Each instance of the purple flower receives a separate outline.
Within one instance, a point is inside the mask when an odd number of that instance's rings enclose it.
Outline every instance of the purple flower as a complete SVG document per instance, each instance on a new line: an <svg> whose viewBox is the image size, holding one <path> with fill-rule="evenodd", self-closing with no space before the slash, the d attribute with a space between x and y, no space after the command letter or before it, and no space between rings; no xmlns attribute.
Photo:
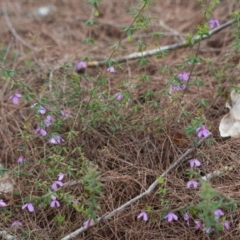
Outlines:
<svg viewBox="0 0 240 240"><path fill-rule="evenodd" d="M219 27L220 25L219 21L216 19L213 18L209 20L209 25L210 29L212 29L216 27Z"/></svg>
<svg viewBox="0 0 240 240"><path fill-rule="evenodd" d="M201 221L197 220L193 221L195 222L195 229L200 229L202 225Z"/></svg>
<svg viewBox="0 0 240 240"><path fill-rule="evenodd" d="M58 180L61 181L66 175L67 177L67 174L59 173L58 176Z"/></svg>
<svg viewBox="0 0 240 240"><path fill-rule="evenodd" d="M165 216L165 220L166 218L168 222L172 222L174 220L178 221L176 220L178 220L178 216L175 214L171 212L169 213Z"/></svg>
<svg viewBox="0 0 240 240"><path fill-rule="evenodd" d="M68 112L61 110L61 113L62 117L66 117L66 118L70 116L70 114Z"/></svg>
<svg viewBox="0 0 240 240"><path fill-rule="evenodd" d="M18 103L19 105L19 98L23 97L22 96L21 94L17 93L16 93L12 95L8 98L12 99L13 104L17 105Z"/></svg>
<svg viewBox="0 0 240 240"><path fill-rule="evenodd" d="M90 227L95 225L93 224L95 224L93 219L90 219L86 221L83 223L84 228L85 227Z"/></svg>
<svg viewBox="0 0 240 240"><path fill-rule="evenodd" d="M140 213L137 217L138 218L143 218L144 221L148 221L148 216L146 212L144 211Z"/></svg>
<svg viewBox="0 0 240 240"><path fill-rule="evenodd" d="M202 126L196 129L196 132L199 138L204 137L206 137L210 135L211 134L209 130L207 129L205 125L202 125Z"/></svg>
<svg viewBox="0 0 240 240"><path fill-rule="evenodd" d="M61 187L63 186L63 183L60 181L54 181L52 185L51 184L51 189L55 191L58 187L58 186Z"/></svg>
<svg viewBox="0 0 240 240"><path fill-rule="evenodd" d="M187 223L188 227L190 224L189 222L190 218L190 217L188 213L185 213L184 215L184 219Z"/></svg>
<svg viewBox="0 0 240 240"><path fill-rule="evenodd" d="M108 68L107 67L107 71L111 73L115 73L116 71L114 67L112 66Z"/></svg>
<svg viewBox="0 0 240 240"><path fill-rule="evenodd" d="M187 188L191 188L189 187L193 186L193 188L197 188L198 184L198 182L194 180L191 180L187 182Z"/></svg>
<svg viewBox="0 0 240 240"><path fill-rule="evenodd" d="M226 230L229 230L230 228L230 222L229 221L225 221L223 224Z"/></svg>
<svg viewBox="0 0 240 240"><path fill-rule="evenodd" d="M87 63L83 61L79 61L79 63L78 61L76 65L77 69L78 70L79 70L87 68Z"/></svg>
<svg viewBox="0 0 240 240"><path fill-rule="evenodd" d="M192 169L195 165L197 167L201 165L200 161L197 159L192 159L188 162L190 162L190 166Z"/></svg>
<svg viewBox="0 0 240 240"><path fill-rule="evenodd" d="M23 211L27 206L28 211L30 212L34 212L34 208L33 204L29 202L29 203L24 204L22 207Z"/></svg>
<svg viewBox="0 0 240 240"><path fill-rule="evenodd" d="M182 86L178 86L172 85L171 88L171 92L181 91L185 90L187 85L185 84L180 85Z"/></svg>
<svg viewBox="0 0 240 240"><path fill-rule="evenodd" d="M36 129L34 133L36 133L34 134L40 133L40 135L45 136L47 135L47 132L42 128L40 127Z"/></svg>
<svg viewBox="0 0 240 240"><path fill-rule="evenodd" d="M220 209L216 209L214 212L215 218L217 220L222 216L224 216L224 212Z"/></svg>
<svg viewBox="0 0 240 240"><path fill-rule="evenodd" d="M52 201L51 201L50 205L52 208L55 207L60 207L60 203L59 202L56 198L55 196L51 196Z"/></svg>
<svg viewBox="0 0 240 240"><path fill-rule="evenodd" d="M1 199L0 200L0 207L4 207L8 205Z"/></svg>
<svg viewBox="0 0 240 240"><path fill-rule="evenodd" d="M119 93L115 93L114 96L118 101L120 101L124 98L123 97L122 93L118 92Z"/></svg>
<svg viewBox="0 0 240 240"><path fill-rule="evenodd" d="M179 80L188 81L189 80L189 76L190 74L186 72L180 72L177 76Z"/></svg>
<svg viewBox="0 0 240 240"><path fill-rule="evenodd" d="M42 106L37 103L36 103L32 105L31 104L31 108L35 108L36 105L36 112L43 115L44 114L46 113L47 109L46 108Z"/></svg>
<svg viewBox="0 0 240 240"><path fill-rule="evenodd" d="M22 226L22 223L19 221L14 221L11 225L11 227L18 227Z"/></svg>
<svg viewBox="0 0 240 240"><path fill-rule="evenodd" d="M20 163L18 164L23 163L24 160L25 162L25 160L23 156L20 156L17 161L17 163Z"/></svg>
<svg viewBox="0 0 240 240"><path fill-rule="evenodd" d="M57 135L52 137L47 141L52 144L57 144L55 145L62 143L60 142L64 142L64 140L61 136Z"/></svg>
<svg viewBox="0 0 240 240"><path fill-rule="evenodd" d="M49 114L44 120L45 125L48 127L56 120L51 116Z"/></svg>

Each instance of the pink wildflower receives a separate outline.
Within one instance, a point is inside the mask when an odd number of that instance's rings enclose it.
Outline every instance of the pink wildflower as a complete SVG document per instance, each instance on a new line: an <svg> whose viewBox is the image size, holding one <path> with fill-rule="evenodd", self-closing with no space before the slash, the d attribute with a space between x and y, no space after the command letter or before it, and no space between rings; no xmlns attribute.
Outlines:
<svg viewBox="0 0 240 240"><path fill-rule="evenodd" d="M219 21L216 19L213 18L209 20L209 25L210 29L212 29L216 27L219 27L220 25Z"/></svg>
<svg viewBox="0 0 240 240"><path fill-rule="evenodd" d="M191 180L187 182L187 188L191 188L189 187L193 186L193 188L197 188L198 184L198 182L194 180Z"/></svg>
<svg viewBox="0 0 240 240"><path fill-rule="evenodd" d="M55 196L51 196L52 201L51 201L50 205L52 208L55 207L60 207L60 203L59 202Z"/></svg>
<svg viewBox="0 0 240 240"><path fill-rule="evenodd" d="M112 66L108 68L107 71L111 73L115 73L116 71L114 67Z"/></svg>
<svg viewBox="0 0 240 240"><path fill-rule="evenodd" d="M1 199L0 200L0 207L4 207L8 205Z"/></svg>
<svg viewBox="0 0 240 240"><path fill-rule="evenodd" d="M84 228L85 227L90 227L95 225L93 224L95 224L93 219L90 219L86 221L83 223Z"/></svg>
<svg viewBox="0 0 240 240"><path fill-rule="evenodd" d="M197 159L192 159L188 162L190 162L190 167L193 168L194 166L199 167L201 164L199 160Z"/></svg>
<svg viewBox="0 0 240 240"><path fill-rule="evenodd" d="M24 162L25 160L23 156L21 156L17 159L17 163L19 163L19 164Z"/></svg>
<svg viewBox="0 0 240 240"><path fill-rule="evenodd" d="M29 203L24 204L22 207L23 211L26 207L27 208L29 212L34 212L34 208L33 204L29 202Z"/></svg>
<svg viewBox="0 0 240 240"><path fill-rule="evenodd" d="M12 101L13 103L14 104L16 105L19 104L19 98L23 97L22 96L21 94L17 93L14 94L9 97Z"/></svg>
<svg viewBox="0 0 240 240"><path fill-rule="evenodd" d="M18 227L22 226L22 223L19 221L14 221L11 225L11 227Z"/></svg>
<svg viewBox="0 0 240 240"><path fill-rule="evenodd" d="M60 181L54 181L52 185L51 184L51 189L55 191L58 187L58 186L61 187L63 186L63 183Z"/></svg>
<svg viewBox="0 0 240 240"><path fill-rule="evenodd" d="M143 218L144 221L148 221L148 216L146 212L144 211L140 213L137 217L139 220L139 218Z"/></svg>
<svg viewBox="0 0 240 240"><path fill-rule="evenodd" d="M172 222L174 220L178 221L176 220L178 220L178 216L175 214L171 212L169 213L165 216L165 220L166 218L168 222Z"/></svg>

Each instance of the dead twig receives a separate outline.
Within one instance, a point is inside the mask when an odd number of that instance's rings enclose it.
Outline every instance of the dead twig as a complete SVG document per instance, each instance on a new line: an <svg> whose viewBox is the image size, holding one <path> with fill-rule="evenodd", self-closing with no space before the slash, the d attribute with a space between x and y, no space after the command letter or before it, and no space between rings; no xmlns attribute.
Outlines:
<svg viewBox="0 0 240 240"><path fill-rule="evenodd" d="M190 148L175 161L170 167L153 182L146 191L142 193L134 198L125 203L119 207L115 209L111 212L107 213L103 216L99 218L95 221L94 225L98 224L100 222L105 221L113 216L117 213L120 212L130 205L134 203L139 200L145 196L150 194L156 188L159 183L159 178L164 177L170 172L174 169L181 163L185 160L188 155L196 150L196 147L200 146L210 135L209 136L201 139L196 145L196 146ZM89 228L84 226L73 232L61 239L62 240L67 240L71 239L81 233L87 230Z"/></svg>
<svg viewBox="0 0 240 240"><path fill-rule="evenodd" d="M189 43L190 42L186 40L179 43L168 45L151 50L139 52L135 52L129 55L122 57L114 59L112 59L113 62L120 63L125 62L129 60L133 60L145 57L155 56L154 55L160 54L165 51L168 51L177 49L190 46ZM229 21L210 31L209 31L208 35L204 35L203 37L199 35L195 36L193 39L194 44L198 42L208 38L217 33L221 31L227 27L231 25L235 22L235 20L231 20ZM88 62L88 67L94 67L101 66L106 64L106 61L102 60L98 61L92 61Z"/></svg>

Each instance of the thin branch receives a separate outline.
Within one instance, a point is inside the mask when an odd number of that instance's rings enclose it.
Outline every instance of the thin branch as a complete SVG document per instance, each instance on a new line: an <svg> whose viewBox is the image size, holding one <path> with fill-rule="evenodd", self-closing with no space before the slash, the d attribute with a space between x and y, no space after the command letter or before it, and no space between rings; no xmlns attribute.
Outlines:
<svg viewBox="0 0 240 240"><path fill-rule="evenodd" d="M114 59L111 60L117 63L120 63L125 62L129 60L133 60L145 57L148 57L156 55L163 52L164 51L168 51L177 49L190 46L189 43L190 42L186 40L179 43L168 45L151 50L139 52L135 52L129 55L122 57ZM208 38L217 33L221 31L231 25L235 22L235 20L231 20L223 24L208 32L208 35L204 35L202 38L200 35L195 36L193 39L194 44L198 43L198 42ZM101 61L92 61L88 62L88 67L95 67L104 65L107 63L103 60L99 60Z"/></svg>
<svg viewBox="0 0 240 240"><path fill-rule="evenodd" d="M26 42L25 40L20 37L20 36L13 27L8 15L6 6L3 3L2 9L4 16L5 21L7 26L14 37L25 46L34 51L39 51L39 49Z"/></svg>
<svg viewBox="0 0 240 240"><path fill-rule="evenodd" d="M117 213L123 211L125 208L139 200L145 196L148 195L153 192L153 191L157 186L159 182L159 178L162 177L164 177L170 172L174 169L181 163L185 160L188 155L196 150L196 147L200 146L210 135L209 136L201 139L194 147L190 148L175 161L170 167L153 182L146 191L142 193L134 198L125 203L119 207L115 209L111 212L107 213L95 221L94 225L98 224L100 222L105 221L113 216ZM82 227L77 230L73 232L61 239L62 240L68 240L87 230L89 228L87 227Z"/></svg>

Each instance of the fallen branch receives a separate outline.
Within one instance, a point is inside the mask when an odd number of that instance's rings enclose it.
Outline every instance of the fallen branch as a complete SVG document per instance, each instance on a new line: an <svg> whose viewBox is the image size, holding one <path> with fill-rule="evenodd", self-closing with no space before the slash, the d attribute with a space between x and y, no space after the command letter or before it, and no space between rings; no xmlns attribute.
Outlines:
<svg viewBox="0 0 240 240"><path fill-rule="evenodd" d="M164 51L168 51L189 46L189 41L186 40L179 43L168 45L151 50L139 52L135 52L129 55L122 57L114 59L112 59L113 62L120 63L145 57L155 56L154 55L160 54ZM236 20L231 20L227 22L212 30L208 32L208 35L204 35L202 38L200 35L195 36L193 39L194 44L198 43L198 42L208 38L224 29L229 26L233 24L235 21ZM98 61L91 61L87 63L88 65L86 66L90 67L94 67L101 66L106 64L106 61L102 60Z"/></svg>
<svg viewBox="0 0 240 240"><path fill-rule="evenodd" d="M101 217L96 220L93 226L101 222L105 221L113 216L117 213L120 212L130 205L134 203L145 196L148 195L153 192L154 188L155 189L159 182L159 178L164 177L181 163L185 160L188 155L196 150L196 147L200 146L210 135L209 136L201 139L194 147L190 148L175 161L170 167L153 182L147 190L134 198L125 203L119 207L115 209L111 212L107 213ZM81 233L87 230L88 229L87 225L86 227L84 226L73 232L61 239L62 240L67 240L71 239Z"/></svg>

